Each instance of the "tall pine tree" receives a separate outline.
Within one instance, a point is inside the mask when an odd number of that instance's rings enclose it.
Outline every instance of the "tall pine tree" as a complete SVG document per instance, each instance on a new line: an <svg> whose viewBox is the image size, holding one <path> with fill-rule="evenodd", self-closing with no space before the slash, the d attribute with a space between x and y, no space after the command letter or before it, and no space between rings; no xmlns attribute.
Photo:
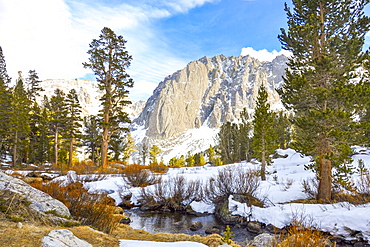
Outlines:
<svg viewBox="0 0 370 247"><path fill-rule="evenodd" d="M9 128L11 135L12 151L13 167L21 161L21 155L23 155L23 161L27 163L28 155L28 150L25 149L29 146L28 145L30 129L29 121L30 107L30 102L27 96L22 77L21 72L17 72L19 73L19 77L13 90L11 101L10 129Z"/></svg>
<svg viewBox="0 0 370 247"><path fill-rule="evenodd" d="M66 96L66 102L67 114L65 126L64 130L65 134L65 138L69 140L69 153L68 164L69 168L72 167L73 155L75 148L75 142L80 140L81 138L81 127L82 127L81 123L82 119L81 114L81 106L79 102L77 93L75 89L71 89L67 95Z"/></svg>
<svg viewBox="0 0 370 247"><path fill-rule="evenodd" d="M90 56L89 63L83 63L83 67L92 69L99 84L99 88L105 92L101 99L103 107L101 111L102 119L101 125L102 127L102 135L101 158L102 166L105 168L107 164L109 143L112 136L121 129L121 124L130 122L128 115L124 110L125 106L131 103L127 98L129 92L127 88L133 87L133 81L126 72L126 70L130 65L132 58L125 49L126 42L122 36L117 36L111 29L105 27L98 39L94 39L91 43L88 53Z"/></svg>
<svg viewBox="0 0 370 247"><path fill-rule="evenodd" d="M0 157L4 155L5 155L6 148L6 144L8 141L9 120L10 116L11 109L10 102L11 94L9 90L8 84L10 83L10 78L7 73L5 58L3 54L3 52L1 46L0 47Z"/></svg>
<svg viewBox="0 0 370 247"><path fill-rule="evenodd" d="M271 160L271 156L274 152L278 146L276 143L277 135L274 126L274 113L270 109L270 104L267 102L268 96L267 92L264 86L261 86L259 90L258 95L256 102L256 106L254 114L253 123L253 144L254 156L260 160L261 164L261 179L266 181L266 166Z"/></svg>
<svg viewBox="0 0 370 247"><path fill-rule="evenodd" d="M50 119L49 123L50 125L50 129L52 132L54 136L54 161L55 165L58 165L59 151L59 146L61 135L63 128L65 128L67 119L67 108L65 100L65 94L62 90L58 89L56 89L49 102L48 103L47 108L50 113Z"/></svg>
<svg viewBox="0 0 370 247"><path fill-rule="evenodd" d="M99 121L98 116L90 115L91 116L84 117L83 123L84 129L84 133L82 137L82 141L83 145L87 147L87 152L90 153L90 157L93 162L94 166L95 165L97 161L97 157L100 152L101 140L101 129L99 125Z"/></svg>
<svg viewBox="0 0 370 247"><path fill-rule="evenodd" d="M27 92L30 100L34 102L36 101L36 97L39 96L40 96L40 92L45 90L40 86L41 81L39 78L39 77L35 70L29 70L28 78L26 79L27 87Z"/></svg>
<svg viewBox="0 0 370 247"><path fill-rule="evenodd" d="M285 5L288 21L288 31L281 29L280 41L284 49L291 51L292 55L289 60L283 87L279 92L284 105L294 112L294 123L296 133L294 147L305 154L312 155L316 162L316 168L319 180L318 199L328 202L331 198L332 178L332 166L340 170L343 163L351 153L350 146L353 142L354 123L353 118L358 111L358 103L364 85L361 81L354 83L351 79L354 75L354 71L360 66L364 57L361 51L364 43L365 34L369 31L369 18L365 17L363 11L368 1L364 0L355 1L349 0L293 0L293 10Z"/></svg>

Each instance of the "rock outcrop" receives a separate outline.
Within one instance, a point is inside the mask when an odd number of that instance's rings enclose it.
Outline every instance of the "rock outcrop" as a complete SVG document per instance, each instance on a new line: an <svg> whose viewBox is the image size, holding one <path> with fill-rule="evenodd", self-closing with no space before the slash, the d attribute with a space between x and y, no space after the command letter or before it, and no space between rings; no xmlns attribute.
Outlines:
<svg viewBox="0 0 370 247"><path fill-rule="evenodd" d="M169 76L159 84L154 93L148 100L143 111L135 121L136 125L145 126L147 137L157 139L166 139L189 129L195 129L205 125L211 128L218 128L222 123L238 119L243 108L250 110L254 108L258 90L263 85L266 87L269 94L269 102L273 105L279 103L279 97L275 89L281 87L283 81L282 77L286 67L287 58L282 55L277 57L271 62L262 62L249 56L229 57L223 55L219 55L212 58L204 57L196 61L189 63L184 69L180 70Z"/></svg>
<svg viewBox="0 0 370 247"><path fill-rule="evenodd" d="M71 215L67 207L60 201L53 198L49 195L43 192L32 187L25 182L21 180L8 175L0 171L0 190L7 190L20 195L24 200L31 202L32 203L28 206L32 209L42 212L49 212L53 211L59 216L70 217Z"/></svg>
<svg viewBox="0 0 370 247"><path fill-rule="evenodd" d="M42 240L42 247L92 247L92 245L85 241L78 238L70 231L66 229L60 229L56 230L50 231L48 235L43 237Z"/></svg>

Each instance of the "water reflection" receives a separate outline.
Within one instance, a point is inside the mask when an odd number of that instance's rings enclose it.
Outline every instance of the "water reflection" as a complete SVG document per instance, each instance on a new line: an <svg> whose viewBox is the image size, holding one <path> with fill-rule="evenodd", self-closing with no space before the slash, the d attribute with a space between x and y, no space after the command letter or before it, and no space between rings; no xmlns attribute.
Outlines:
<svg viewBox="0 0 370 247"><path fill-rule="evenodd" d="M209 215L197 217L192 215L185 214L178 212L144 212L137 209L132 209L130 210L126 210L125 213L132 221L130 224L130 226L136 229L140 229L154 234L159 232L174 233L183 233L191 235L197 234L203 236L207 235L205 232L206 229L211 228L218 225L221 229L225 229L225 226L213 215ZM231 227L231 231L235 234L234 241L243 242L246 238L250 239L254 237L243 228L239 228ZM196 231L191 231L190 226L196 222L201 222L203 226L202 228Z"/></svg>

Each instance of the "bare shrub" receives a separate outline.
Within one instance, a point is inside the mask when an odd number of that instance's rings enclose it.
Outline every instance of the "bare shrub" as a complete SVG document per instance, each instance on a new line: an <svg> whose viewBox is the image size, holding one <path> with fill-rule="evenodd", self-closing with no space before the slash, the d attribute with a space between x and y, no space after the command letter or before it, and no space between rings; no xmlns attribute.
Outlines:
<svg viewBox="0 0 370 247"><path fill-rule="evenodd" d="M370 174L369 172L365 172L360 175L360 177L357 182L357 190L360 194L369 195L370 197Z"/></svg>
<svg viewBox="0 0 370 247"><path fill-rule="evenodd" d="M149 171L147 166L135 164L131 164L133 165L127 165L123 170L123 178L125 182L133 187L144 187L146 186L155 184L159 182L161 180L157 176L150 171Z"/></svg>
<svg viewBox="0 0 370 247"><path fill-rule="evenodd" d="M283 191L287 191L290 187L291 189L292 184L294 183L294 179L290 178L285 178L287 179L281 179L281 181L279 183L281 187L281 188Z"/></svg>
<svg viewBox="0 0 370 247"><path fill-rule="evenodd" d="M317 178L310 178L306 180L303 180L302 184L303 190L304 193L310 198L316 198L318 189L318 183L319 185Z"/></svg>
<svg viewBox="0 0 370 247"><path fill-rule="evenodd" d="M250 201L251 197L255 197L256 192L260 185L259 178L253 170L245 170L240 166L230 166L220 170L216 176L211 178L207 183L205 189L205 200L213 203L217 203L221 202L225 200L231 195L242 195L247 196L248 201Z"/></svg>
<svg viewBox="0 0 370 247"><path fill-rule="evenodd" d="M180 211L184 210L194 201L199 201L202 195L201 184L199 180L193 181L194 180L188 181L183 177L181 176L177 176L165 181L161 181L153 186L155 188L144 188L141 190L140 201L144 204L151 205L155 205L158 207L167 207L171 209L176 211Z"/></svg>

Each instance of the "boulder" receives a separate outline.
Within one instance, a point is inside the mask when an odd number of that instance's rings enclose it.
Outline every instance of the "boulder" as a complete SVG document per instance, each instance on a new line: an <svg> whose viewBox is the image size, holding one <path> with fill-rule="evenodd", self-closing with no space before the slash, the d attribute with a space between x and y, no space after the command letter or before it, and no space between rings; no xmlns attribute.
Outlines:
<svg viewBox="0 0 370 247"><path fill-rule="evenodd" d="M7 190L11 192L19 194L24 200L31 202L29 207L37 211L43 212L54 211L57 215L67 217L71 216L69 211L67 207L60 201L53 198L49 195L43 192L32 187L25 182L19 179L9 176L2 172L0 172L0 190Z"/></svg>
<svg viewBox="0 0 370 247"><path fill-rule="evenodd" d="M249 242L249 246L260 247L268 247L273 246L274 241L275 243L275 238L274 236L267 233L262 233L264 234L257 235L253 240Z"/></svg>
<svg viewBox="0 0 370 247"><path fill-rule="evenodd" d="M246 226L247 231L252 232L250 233L254 233L256 234L261 233L262 227L261 223L255 221L251 221L247 223L247 228Z"/></svg>
<svg viewBox="0 0 370 247"><path fill-rule="evenodd" d="M50 231L48 235L43 237L42 240L42 247L92 247L92 245L85 241L78 238L70 231L66 229L60 229L56 230Z"/></svg>
<svg viewBox="0 0 370 247"><path fill-rule="evenodd" d="M122 224L129 224L133 221L128 217L125 217L121 219L120 222Z"/></svg>
<svg viewBox="0 0 370 247"><path fill-rule="evenodd" d="M220 234L221 232L221 230L220 229L216 227L211 227L213 228L207 228L205 231L206 234Z"/></svg>
<svg viewBox="0 0 370 247"><path fill-rule="evenodd" d="M196 231L202 228L203 226L201 222L196 222L192 223L192 225L190 226L190 230L192 231Z"/></svg>

